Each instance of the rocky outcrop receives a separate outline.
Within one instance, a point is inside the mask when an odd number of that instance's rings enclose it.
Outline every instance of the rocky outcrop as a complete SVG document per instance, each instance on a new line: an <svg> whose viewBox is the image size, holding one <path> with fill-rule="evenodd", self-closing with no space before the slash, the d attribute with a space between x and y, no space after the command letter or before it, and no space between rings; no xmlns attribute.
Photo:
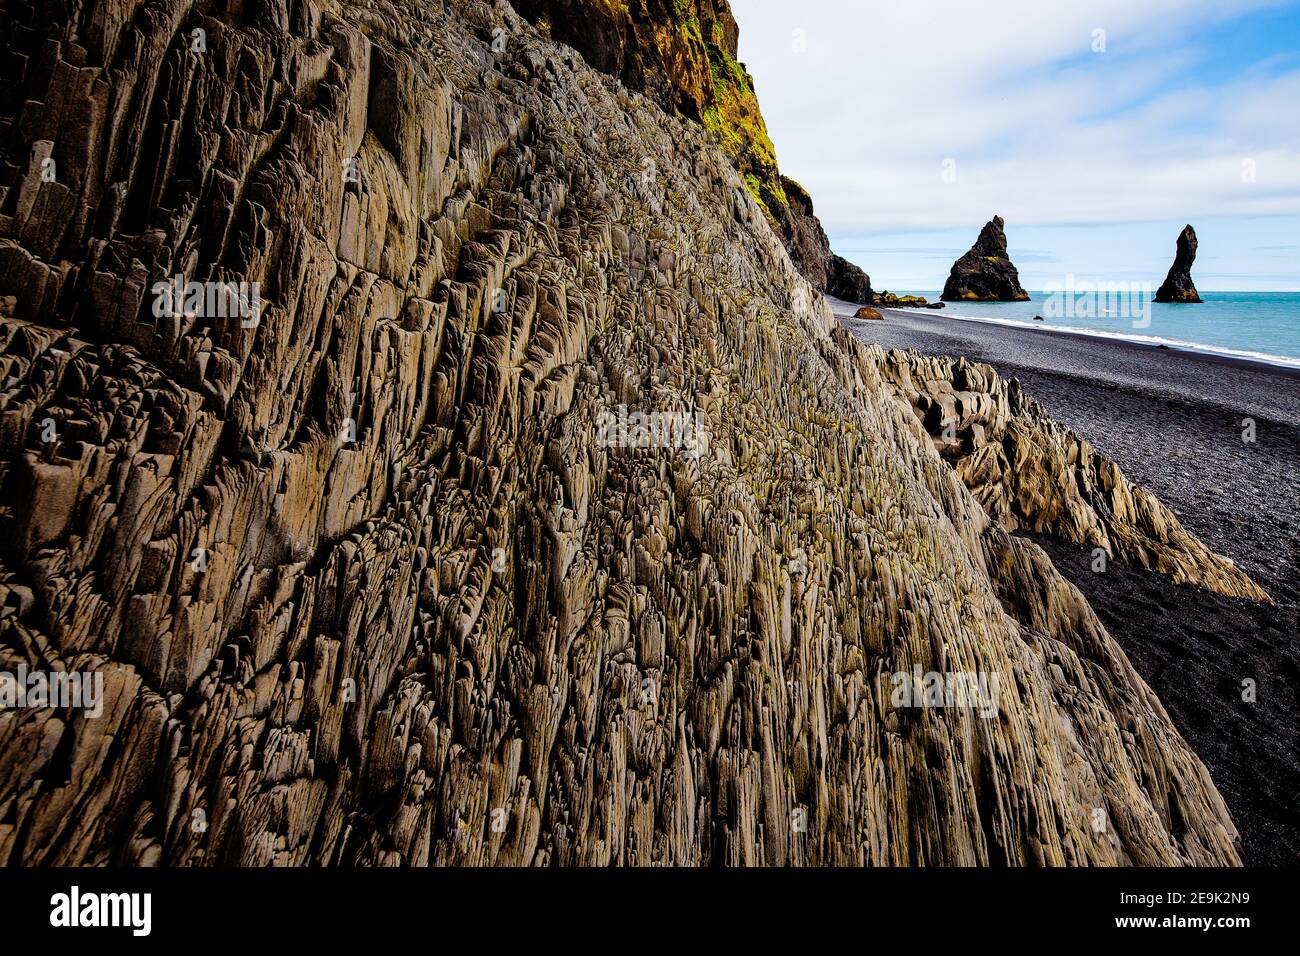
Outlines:
<svg viewBox="0 0 1300 956"><path fill-rule="evenodd" d="M1115 463L1048 414L1039 403L1022 392L1017 381L1006 382L988 365L892 350L883 366L884 377L921 420L936 446L993 520L1010 532L1026 529L1103 551L1105 556L1165 574L1178 583L1196 585L1226 596L1268 601L1268 595L1230 560L1216 554L1183 528L1177 517L1146 489L1130 484Z"/></svg>
<svg viewBox="0 0 1300 956"><path fill-rule="evenodd" d="M737 59L738 29L727 0L645 0L632 4L592 0L511 0L512 4L545 33L577 50L592 67L617 78L628 88L646 94L667 111L704 126L736 166L746 187L760 204L783 241L794 264L818 290L854 303L871 302L870 279L862 269L833 253L807 190L781 173L754 90L753 79Z"/></svg>
<svg viewBox="0 0 1300 956"><path fill-rule="evenodd" d="M854 341L798 272L729 158L699 126L673 118L561 49L502 4L267 0L208 15L187 3L86 0L57 21L33 5L1 30L10 77L0 115L0 303L14 297L0 330L0 670L102 674L98 713L72 702L0 710L0 861L11 865L1205 864L1238 862L1234 829L1209 775L1082 598L1039 549L996 524L884 380L884 354ZM257 283L255 297L211 298L215 283Z"/></svg>
<svg viewBox="0 0 1300 956"><path fill-rule="evenodd" d="M1018 272L1009 259L1003 219L995 215L983 228L975 244L954 263L941 296L944 301L1024 301L1030 298L1020 285Z"/></svg>
<svg viewBox="0 0 1300 956"><path fill-rule="evenodd" d="M884 320L884 315L874 308L867 306L863 306L854 312L854 318L864 320Z"/></svg>
<svg viewBox="0 0 1300 956"><path fill-rule="evenodd" d="M943 302L929 302L925 297L907 294L902 296L886 291L874 293L872 297L873 304L880 307L897 308L919 308L940 309L946 307Z"/></svg>
<svg viewBox="0 0 1300 956"><path fill-rule="evenodd" d="M774 224L796 267L818 290L849 302L869 303L873 295L869 276L858 266L831 252L827 236L815 214L811 198L802 186L787 177L782 177L788 208L777 211Z"/></svg>
<svg viewBox="0 0 1300 956"><path fill-rule="evenodd" d="M789 253L793 263L817 290L852 303L868 303L873 295L869 276L860 267L831 252L828 239L815 213L811 198L802 186L787 177L781 177L789 205L783 210L777 209L774 225Z"/></svg>
<svg viewBox="0 0 1300 956"><path fill-rule="evenodd" d="M857 265L831 252L829 259L828 278L823 291L832 296L852 303L871 302L873 295L869 276Z"/></svg>
<svg viewBox="0 0 1300 956"><path fill-rule="evenodd" d="M1188 223L1177 238L1175 259L1164 281L1156 292L1154 301L1165 303L1198 303L1202 301L1191 278L1191 268L1194 262L1197 250L1197 238L1193 227Z"/></svg>
<svg viewBox="0 0 1300 956"><path fill-rule="evenodd" d="M814 213L812 199L799 183L782 176L783 194L787 202L769 208L772 224L781 237L793 263L815 288L824 292L832 283L833 257L824 230ZM870 280L864 280L868 290Z"/></svg>

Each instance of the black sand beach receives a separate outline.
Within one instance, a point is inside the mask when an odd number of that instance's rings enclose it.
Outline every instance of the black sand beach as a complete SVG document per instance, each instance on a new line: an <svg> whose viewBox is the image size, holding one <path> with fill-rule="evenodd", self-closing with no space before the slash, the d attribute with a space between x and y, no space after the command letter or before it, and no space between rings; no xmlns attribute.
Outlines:
<svg viewBox="0 0 1300 956"><path fill-rule="evenodd" d="M1300 864L1300 563L1300 371L1116 340L961 320L908 310L884 310L884 322L852 319L856 306L830 299L837 316L860 338L888 348L908 348L989 363L1003 376L1016 379L1054 415L1119 463L1128 476L1153 490L1207 544L1245 569L1275 599L1273 606L1221 597L1197 588L1177 586L1163 576L1114 564L1103 574L1092 573L1087 549L1039 538L1060 569L1082 591L1205 763L1233 813L1248 865ZM1241 439L1246 417L1255 420L1255 443ZM1256 702L1242 701L1245 680L1255 681Z"/></svg>

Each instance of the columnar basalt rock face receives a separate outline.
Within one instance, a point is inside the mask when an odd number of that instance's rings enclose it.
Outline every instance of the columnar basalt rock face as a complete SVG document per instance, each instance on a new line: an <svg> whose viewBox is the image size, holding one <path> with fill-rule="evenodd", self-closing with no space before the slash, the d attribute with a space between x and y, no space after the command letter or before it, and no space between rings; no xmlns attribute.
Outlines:
<svg viewBox="0 0 1300 956"><path fill-rule="evenodd" d="M994 524L883 377L884 355L853 340L794 266L729 160L698 126L676 120L546 40L503 3L268 1L209 18L185 3L87 0L56 22L28 7L0 33L7 43L0 215L0 332L0 669L93 670L106 676L101 715L65 706L0 711L0 861L10 864L1161 864L1237 862L1233 824L1207 773L1085 603L1038 549ZM995 709L898 706L893 674L981 674L1002 689ZM262 308L252 320L210 314L201 301L155 311L155 282L256 281ZM601 421L648 412L699 423L689 443L611 440Z"/></svg>
<svg viewBox="0 0 1300 956"><path fill-rule="evenodd" d="M1177 238L1175 259L1164 281L1156 292L1154 301L1166 303L1198 303L1202 301L1191 278L1191 268L1195 260L1198 242L1193 228L1189 223Z"/></svg>
<svg viewBox="0 0 1300 956"><path fill-rule="evenodd" d="M1018 382L1001 379L989 365L891 350L882 368L887 383L906 401L932 437L937 448L993 519L1008 531L1027 530L1090 546L1118 559L1166 574L1178 583L1193 584L1227 596L1268 601L1268 595L1228 559L1216 554L1183 528L1177 517L1146 489L1130 484L1116 464L1066 427L1051 418L1039 403L1021 391Z"/></svg>
<svg viewBox="0 0 1300 956"><path fill-rule="evenodd" d="M1019 282L1018 271L1010 261L1002 216L994 216L982 229L975 244L954 263L941 296L944 301L1024 301L1030 298Z"/></svg>

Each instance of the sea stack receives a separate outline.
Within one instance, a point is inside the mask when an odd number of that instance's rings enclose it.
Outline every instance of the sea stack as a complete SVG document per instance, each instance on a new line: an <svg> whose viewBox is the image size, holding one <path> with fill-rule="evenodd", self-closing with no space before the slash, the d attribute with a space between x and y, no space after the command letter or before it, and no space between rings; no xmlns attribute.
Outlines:
<svg viewBox="0 0 1300 956"><path fill-rule="evenodd" d="M1198 244L1195 229L1189 224L1184 227L1177 240L1176 254L1166 278L1155 294L1154 301L1162 303L1198 303L1202 302L1192 280L1190 271L1195 259Z"/></svg>
<svg viewBox="0 0 1300 956"><path fill-rule="evenodd" d="M944 301L1024 301L1030 298L1019 283L1018 272L1009 259L1003 219L995 215L983 228L977 240L970 250L954 263L941 297Z"/></svg>

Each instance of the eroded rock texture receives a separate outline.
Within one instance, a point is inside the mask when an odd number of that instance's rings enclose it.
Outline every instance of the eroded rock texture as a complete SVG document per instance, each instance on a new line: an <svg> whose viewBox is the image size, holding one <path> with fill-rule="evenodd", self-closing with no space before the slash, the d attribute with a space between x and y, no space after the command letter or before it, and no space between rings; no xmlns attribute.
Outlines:
<svg viewBox="0 0 1300 956"><path fill-rule="evenodd" d="M891 350L882 369L885 378L910 405L946 459L994 520L1008 531L1027 530L1102 549L1107 556L1163 573L1179 583L1194 584L1227 596L1268 601L1266 593L1228 559L1216 554L1183 528L1177 517L1146 489L1129 483L1117 465L1065 426L1051 418L1039 403L1021 391L1017 381L1006 382L989 365Z"/></svg>
<svg viewBox="0 0 1300 956"><path fill-rule="evenodd" d="M974 245L953 264L941 296L944 301L1024 301L1030 298L1019 282L1018 271L1009 259L1003 218L995 215L982 229Z"/></svg>
<svg viewBox="0 0 1300 956"><path fill-rule="evenodd" d="M96 669L107 676L102 716L64 707L0 711L0 859L10 864L603 864L1236 863L1234 828L1209 776L1083 600L1039 550L993 523L883 376L884 356L843 331L790 259L728 158L699 126L677 120L541 37L505 3L267 1L203 12L179 1L92 0L25 8L6 25L0 242L0 367L2 668ZM916 670L997 675L1003 694L993 717L964 707L902 708L891 702L890 675ZM264 308L251 324L193 309L155 315L153 284L175 276L259 282ZM597 423L614 411L698 413L702 431L688 447L610 447Z"/></svg>
<svg viewBox="0 0 1300 956"><path fill-rule="evenodd" d="M1180 234L1176 242L1176 254L1166 278L1157 291L1153 301L1167 303L1198 303L1202 301L1191 277L1191 268L1195 259L1198 245L1195 231L1189 223Z"/></svg>

